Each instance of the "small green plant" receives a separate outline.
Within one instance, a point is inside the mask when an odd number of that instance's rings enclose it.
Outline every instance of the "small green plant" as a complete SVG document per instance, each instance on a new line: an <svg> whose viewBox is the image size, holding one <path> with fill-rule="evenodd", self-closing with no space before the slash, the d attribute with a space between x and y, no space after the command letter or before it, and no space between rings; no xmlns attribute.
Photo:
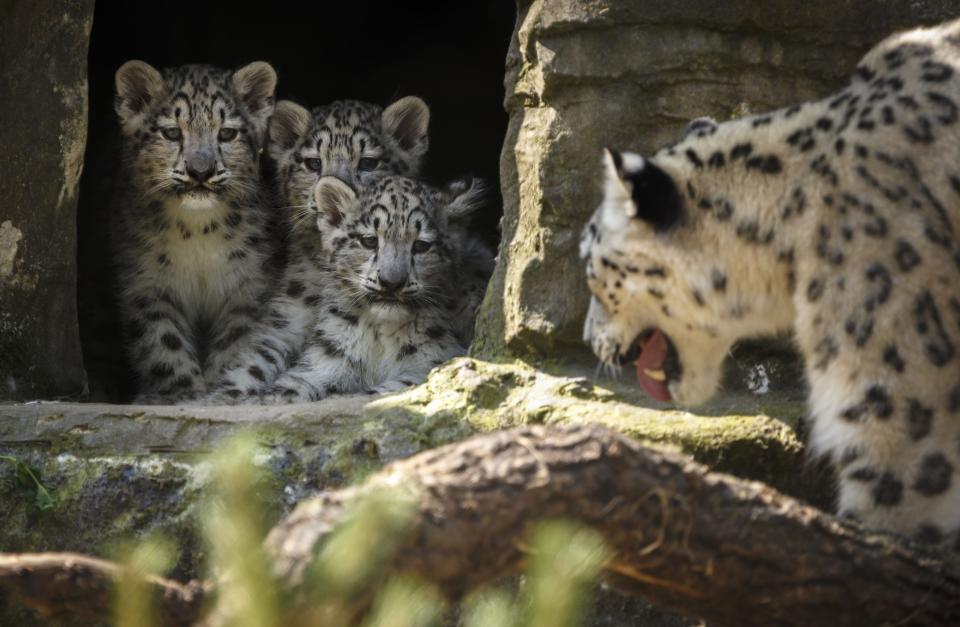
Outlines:
<svg viewBox="0 0 960 627"><path fill-rule="evenodd" d="M264 484L255 463L257 447L252 438L237 438L215 455L212 490L203 523L211 560L210 578L217 583L216 613L210 624L246 627L348 627L427 627L451 623L452 614L433 585L406 577L390 576L390 563L416 512L414 497L400 486L368 486L323 542L296 592L287 591L273 578L270 561L263 548L270 509L262 497ZM530 537L528 568L518 594L494 588L478 591L464 604L459 623L465 627L575 627L581 624L591 585L607 557L602 540L593 532L564 521L546 521L534 527ZM132 577L122 577L117 588L115 609L116 625L152 627L155 614L138 574L158 573L169 565L172 552L168 544L155 542L125 549L123 561Z"/></svg>
<svg viewBox="0 0 960 627"><path fill-rule="evenodd" d="M566 521L550 520L537 525L530 534L532 540L527 574L521 586L519 598L515 600L502 590L482 591L468 604L464 623L465 627L575 627L582 624L591 586L607 558L608 553L599 534Z"/></svg>
<svg viewBox="0 0 960 627"><path fill-rule="evenodd" d="M271 578L269 562L261 544L267 532L265 512L270 510L256 487L262 480L254 461L256 445L252 437L240 436L227 444L214 457L213 496L209 500L204 517L204 530L212 561L212 577L219 580L218 593L218 607L225 612L223 623L240 627L270 627L283 625L279 589Z"/></svg>
<svg viewBox="0 0 960 627"><path fill-rule="evenodd" d="M162 575L172 567L176 553L174 545L164 538L157 537L138 543L127 543L112 550L123 570L115 588L114 611L114 626L119 627L155 627L156 610L151 590L144 582L145 577L151 575Z"/></svg>
<svg viewBox="0 0 960 627"><path fill-rule="evenodd" d="M57 499L54 493L44 486L38 478L35 472L23 461L17 457L6 455L0 455L0 461L6 461L14 466L14 472L15 482L18 489L31 499L34 506L42 511L51 509L57 505Z"/></svg>

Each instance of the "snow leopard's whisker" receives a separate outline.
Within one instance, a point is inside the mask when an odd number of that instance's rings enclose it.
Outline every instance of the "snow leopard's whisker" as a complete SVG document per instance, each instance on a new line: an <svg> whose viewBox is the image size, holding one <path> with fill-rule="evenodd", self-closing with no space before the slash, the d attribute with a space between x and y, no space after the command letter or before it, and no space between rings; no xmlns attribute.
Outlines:
<svg viewBox="0 0 960 627"><path fill-rule="evenodd" d="M299 229L305 225L309 225L316 214L312 211L302 209L293 213L288 219L292 229Z"/></svg>
<svg viewBox="0 0 960 627"><path fill-rule="evenodd" d="M140 192L140 200L145 200L160 193L176 188L178 184L175 180L167 178L160 180L150 187Z"/></svg>
<svg viewBox="0 0 960 627"><path fill-rule="evenodd" d="M600 381L602 376L605 372L606 363L599 359L594 370L593 381Z"/></svg>

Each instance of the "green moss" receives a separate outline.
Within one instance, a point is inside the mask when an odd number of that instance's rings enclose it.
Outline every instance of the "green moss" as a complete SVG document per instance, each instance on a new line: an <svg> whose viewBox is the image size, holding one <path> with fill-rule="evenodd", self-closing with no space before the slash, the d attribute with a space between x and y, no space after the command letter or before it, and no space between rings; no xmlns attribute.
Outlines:
<svg viewBox="0 0 960 627"><path fill-rule="evenodd" d="M614 391L596 386L585 379L547 375L520 361L504 364L461 358L436 370L425 384L407 392L376 401L370 405L381 410L402 408L407 412L418 412L424 415L452 415L476 432L533 423L600 423L646 442L677 446L697 458L726 467L745 467L735 449L726 448L741 443L755 453L758 446L774 454L786 464L795 462L804 449L793 431L786 423L764 415L703 416L673 409L656 409L633 404ZM793 415L801 413L803 405L782 401L780 409Z"/></svg>
<svg viewBox="0 0 960 627"><path fill-rule="evenodd" d="M255 463L263 470L264 482L258 489L268 504L267 520L275 520L295 502L318 491L359 482L392 460L466 438L471 434L533 423L565 424L589 422L603 424L652 445L680 449L716 469L767 482L793 494L809 497L824 494L822 478L810 480L802 474L802 447L792 428L780 418L800 416L803 403L776 397L723 397L707 409L708 415L646 405L634 386L606 380L602 387L558 364L546 364L551 374L518 360L495 362L462 357L435 370L424 384L389 396L344 398L286 409L238 408L157 408L127 411L117 406L58 405L55 414L42 407L0 407L0 440L37 443L16 452L40 471L41 480L56 492L60 504L50 512L39 512L14 492L7 471L0 469L0 500L8 505L0 515L5 534L0 540L0 551L72 550L105 555L106 547L128 537L159 533L179 541L182 555L174 573L183 578L198 575L203 552L196 529L198 509L209 484L209 463L203 453L215 449L226 436L251 428L259 445Z"/></svg>

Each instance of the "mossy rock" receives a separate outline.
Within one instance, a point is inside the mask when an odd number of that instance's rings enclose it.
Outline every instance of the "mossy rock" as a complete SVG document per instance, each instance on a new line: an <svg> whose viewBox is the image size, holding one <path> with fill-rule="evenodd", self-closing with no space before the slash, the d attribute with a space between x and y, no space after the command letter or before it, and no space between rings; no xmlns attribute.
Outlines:
<svg viewBox="0 0 960 627"><path fill-rule="evenodd" d="M531 423L601 423L654 446L678 448L718 470L760 480L814 501L826 491L821 477L804 472L803 447L792 426L802 413L802 404L792 399L752 396L723 396L698 414L646 402L628 381L609 378L601 387L574 371L548 373L522 362L494 363L462 357L434 371L424 384L392 395L338 397L317 403L282 407L155 407L53 403L0 405L0 454L13 455L31 467L58 500L53 508L40 512L30 493L16 485L12 464L0 466L0 500L9 505L0 512L0 552L69 550L106 556L119 541L159 534L177 541L181 555L171 575L182 580L203 575L204 549L196 528L210 473L209 453L230 436L250 429L261 446L255 461L264 472L263 495L272 506L268 518L275 521L301 498L359 481L388 462L479 433ZM0 601L0 621L22 617L15 608L4 609ZM620 599L618 607L633 606Z"/></svg>
<svg viewBox="0 0 960 627"><path fill-rule="evenodd" d="M26 461L58 496L58 506L42 513L18 494L11 467L0 468L0 498L11 505L0 514L0 525L7 530L0 542L0 551L76 550L100 554L111 540L160 531L185 539L195 518L194 508L207 482L207 453L232 434L252 429L263 448L257 462L276 483L276 516L305 495L357 482L387 462L482 432L534 423L600 423L652 445L676 447L714 468L769 483L807 499L816 495L822 483L800 481L803 447L791 425L802 412L802 405L792 400L723 397L700 413L639 404L630 386L616 380L601 388L583 377L548 374L521 362L497 364L462 357L434 371L426 383L395 395L339 397L317 403L282 407L146 407L50 403L0 405L0 451ZM182 575L196 575L192 558L178 565Z"/></svg>

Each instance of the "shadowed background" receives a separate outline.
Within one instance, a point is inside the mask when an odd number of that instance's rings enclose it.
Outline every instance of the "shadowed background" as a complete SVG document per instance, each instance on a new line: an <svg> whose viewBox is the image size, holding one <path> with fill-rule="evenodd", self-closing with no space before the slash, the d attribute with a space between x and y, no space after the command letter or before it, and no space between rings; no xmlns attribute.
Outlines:
<svg viewBox="0 0 960 627"><path fill-rule="evenodd" d="M110 272L109 205L119 146L116 117L113 110L114 72L126 60L137 58L161 68L194 62L234 68L258 59L272 63L279 76L277 99L291 99L310 107L338 99L360 99L384 105L405 95L420 95L431 107L430 148L423 174L427 180L440 184L467 173L486 179L492 191L488 208L475 223L492 245L498 240L497 227L502 211L499 193L499 159L508 120L503 108L504 62L515 17L515 5L505 0L476 4L449 2L265 3L254 10L223 2L168 2L158 6L102 0L96 2L89 54L90 123L78 212L78 235L80 330L92 399L124 401L130 392L129 370L123 361Z"/></svg>

